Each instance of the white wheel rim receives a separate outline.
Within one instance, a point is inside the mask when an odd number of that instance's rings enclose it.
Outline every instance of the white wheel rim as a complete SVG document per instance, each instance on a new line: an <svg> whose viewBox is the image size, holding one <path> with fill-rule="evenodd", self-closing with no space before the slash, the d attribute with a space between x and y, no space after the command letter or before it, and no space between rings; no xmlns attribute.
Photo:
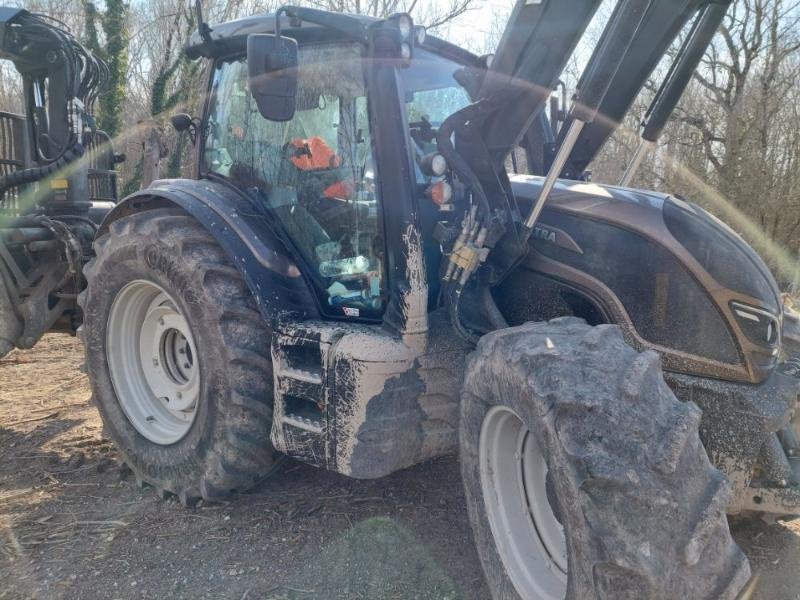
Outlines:
<svg viewBox="0 0 800 600"><path fill-rule="evenodd" d="M172 444L183 438L191 427L196 415L200 388L200 369L194 339L188 323L172 297L158 285L138 279L126 285L117 295L112 305L107 326L106 350L111 379L118 401L125 415L136 430L150 441L162 445Z"/></svg>
<svg viewBox="0 0 800 600"><path fill-rule="evenodd" d="M485 509L498 553L509 577L517 592L524 599L561 600L565 597L567 584L567 558L566 541L563 528L556 517L548 499L546 486L547 470L545 459L536 440L516 413L506 407L496 406L489 410L483 421L479 441L480 476Z"/></svg>

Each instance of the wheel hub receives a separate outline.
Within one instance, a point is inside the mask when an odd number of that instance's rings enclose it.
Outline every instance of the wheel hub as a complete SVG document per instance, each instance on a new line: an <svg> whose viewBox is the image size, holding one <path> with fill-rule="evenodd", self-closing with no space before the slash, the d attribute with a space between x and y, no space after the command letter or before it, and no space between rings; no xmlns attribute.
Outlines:
<svg viewBox="0 0 800 600"><path fill-rule="evenodd" d="M196 403L199 382L197 378L193 352L189 340L191 336L185 319L175 309L171 303L152 305L143 322L140 343L140 351L144 374L153 393L164 402L171 411L190 411Z"/></svg>
<svg viewBox="0 0 800 600"><path fill-rule="evenodd" d="M537 441L517 414L506 407L498 406L491 408L483 420L479 445L480 475L485 508L498 553L515 588L521 597L548 600L562 600L566 594L567 576L567 551L564 530L551 503L555 500L552 479L548 487L548 471L546 461Z"/></svg>
<svg viewBox="0 0 800 600"><path fill-rule="evenodd" d="M158 285L146 281L134 281L125 286L115 298L109 317L107 333L107 354L111 378L122 410L137 431L152 442L163 445L178 442L189 430L196 415L200 386L200 372L194 340L189 324L172 297Z"/></svg>

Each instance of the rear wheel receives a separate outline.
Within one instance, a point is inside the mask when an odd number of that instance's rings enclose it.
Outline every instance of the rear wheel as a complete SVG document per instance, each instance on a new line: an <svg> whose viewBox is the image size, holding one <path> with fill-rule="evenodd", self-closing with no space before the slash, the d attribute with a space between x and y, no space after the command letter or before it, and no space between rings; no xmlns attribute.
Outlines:
<svg viewBox="0 0 800 600"><path fill-rule="evenodd" d="M210 235L189 216L174 210L160 209L127 216L111 224L110 231L95 242L96 257L85 269L88 285L79 300L85 316L80 334L84 342L92 390L106 429L139 482L151 484L163 494L175 494L187 505L201 498L216 500L233 490L247 489L268 473L273 463L273 451L269 439L272 410L272 376L268 330L240 275Z"/></svg>
<svg viewBox="0 0 800 600"><path fill-rule="evenodd" d="M120 400L120 406L130 422L139 433L153 443L167 445L179 441L191 428L197 414L200 386L200 373L195 342L188 322L173 297L157 284L144 280L136 280L126 285L117 295L112 305L107 325L107 357L110 377Z"/></svg>
<svg viewBox="0 0 800 600"><path fill-rule="evenodd" d="M590 327L579 319L567 318L494 332L482 338L469 362L462 397L461 436L462 469L472 529L489 586L495 599L555 600L565 598L734 599L749 577L749 563L730 537L725 512L730 492L724 476L710 464L697 433L700 411L692 404L681 404L664 383L656 353L640 354L625 344L616 326Z"/></svg>

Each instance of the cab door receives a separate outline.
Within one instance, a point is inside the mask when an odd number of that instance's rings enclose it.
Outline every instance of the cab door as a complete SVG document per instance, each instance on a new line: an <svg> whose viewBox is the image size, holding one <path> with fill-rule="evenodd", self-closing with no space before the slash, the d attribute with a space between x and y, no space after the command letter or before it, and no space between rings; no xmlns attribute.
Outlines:
<svg viewBox="0 0 800 600"><path fill-rule="evenodd" d="M380 320L387 302L383 210L374 180L375 168L363 60L364 49L360 44L345 42L302 46L299 55L297 107L293 118L287 122L267 121L259 112L248 87L247 61L242 55L218 61L213 76L204 145L201 154L202 172L228 180L255 200L283 235L308 281L315 290L321 313L327 317L361 321Z"/></svg>

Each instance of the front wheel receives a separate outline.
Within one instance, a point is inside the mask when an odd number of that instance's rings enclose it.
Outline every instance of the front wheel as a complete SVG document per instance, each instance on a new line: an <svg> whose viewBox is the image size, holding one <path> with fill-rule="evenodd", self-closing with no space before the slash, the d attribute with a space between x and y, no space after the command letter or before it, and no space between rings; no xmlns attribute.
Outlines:
<svg viewBox="0 0 800 600"><path fill-rule="evenodd" d="M158 209L124 217L112 223L108 232L95 242L96 257L86 266L87 289L78 300L85 314L81 331L94 400L98 406L106 430L139 482L151 484L163 494L175 494L187 505L201 498L215 500L231 491L248 488L270 471L274 454L269 440L272 412L272 380L269 333L242 278L208 232L187 215L176 210Z"/></svg>
<svg viewBox="0 0 800 600"><path fill-rule="evenodd" d="M730 537L725 512L730 493L726 478L710 464L697 433L700 413L696 406L679 402L664 382L656 353L638 353L625 344L617 326L590 327L580 319L566 318L494 332L482 338L470 359L462 395L461 462L470 520L487 581L495 599L554 600L569 599L733 599L748 581L748 561Z"/></svg>

